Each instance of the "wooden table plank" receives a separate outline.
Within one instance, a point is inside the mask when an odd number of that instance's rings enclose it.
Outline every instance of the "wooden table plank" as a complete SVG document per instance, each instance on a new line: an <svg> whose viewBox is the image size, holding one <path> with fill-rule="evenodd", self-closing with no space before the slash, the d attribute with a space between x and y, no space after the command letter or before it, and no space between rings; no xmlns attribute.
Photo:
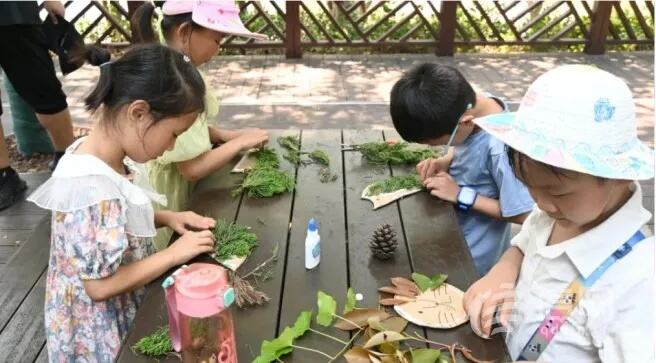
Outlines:
<svg viewBox="0 0 656 363"><path fill-rule="evenodd" d="M36 359L46 339L44 327L44 306L46 277L47 271L43 271L37 282L11 319L2 331L0 335L0 356L7 360L4 362L30 362Z"/></svg>
<svg viewBox="0 0 656 363"><path fill-rule="evenodd" d="M4 329L11 318L19 307L21 303L29 293L41 275L47 268L49 255L50 239L50 216L41 216L41 222L27 241L17 252L4 268L1 276L0 274L0 334Z"/></svg>
<svg viewBox="0 0 656 363"><path fill-rule="evenodd" d="M445 273L449 275L448 282L464 291L479 278L469 249L461 233L452 205L423 192L400 200L399 203L404 229L415 271L430 276L440 273ZM501 338L497 336L491 340L485 340L474 334L468 323L456 328L447 330L427 329L427 339L447 344L460 343L473 350L476 357L486 360L498 359L505 356L505 346ZM392 171L394 175L408 174L415 171L415 166L393 166ZM399 135L393 131L385 131L386 139L400 140Z"/></svg>
<svg viewBox="0 0 656 363"><path fill-rule="evenodd" d="M341 130L303 130L302 135L302 151L309 152L319 148L329 154L331 170L339 176L334 182L322 183L317 174L320 166L312 165L299 168L293 210L292 225L288 250L279 332L286 326L292 325L300 312L304 310L312 310L316 313L316 298L318 289L336 298L339 309L343 306L348 285L347 267L342 168ZM305 249L304 245L307 222L312 218L316 218L321 238L321 263L312 270L305 270ZM343 346L337 342L315 334L309 333L297 341L298 345L318 349L332 355L340 351ZM292 354L285 358L285 362L310 362L318 357L316 353L297 350ZM347 341L348 333L318 326L313 320L313 327Z"/></svg>
<svg viewBox="0 0 656 363"><path fill-rule="evenodd" d="M246 273L271 256L273 248L277 243L279 260L274 266L271 279L264 282L259 286L259 290L268 294L271 299L266 305L247 309L240 309L235 307L232 311L236 324L236 337L238 354L240 361L248 362L259 354L261 342L266 339L273 339L277 334L279 313L282 300L282 290L288 241L289 226L293 197L293 193L286 193L272 198L255 199L244 196L237 219L237 223L251 226L253 232L257 234L259 238L258 246L240 270ZM269 145L282 156L284 152L276 141L277 136L290 135L299 135L298 131L271 131ZM281 157L281 169L295 174L295 167Z"/></svg>
<svg viewBox="0 0 656 363"><path fill-rule="evenodd" d="M189 203L190 209L198 213L215 218L222 218L233 221L239 206L240 197L233 198L230 194L233 187L243 176L229 173L237 160L233 160L230 164L220 170L209 175L197 184ZM168 325L168 318L163 290L160 284L168 273L148 285L145 298L135 318L130 331L123 345L117 361L126 363L151 362L154 360L141 355L136 354L130 349L139 339L152 333L159 327ZM160 362L180 362L176 357L169 356L160 360Z"/></svg>
<svg viewBox="0 0 656 363"><path fill-rule="evenodd" d="M398 276L410 277L411 273L409 254L402 231L402 226L398 208L396 203L386 206L374 211L370 201L361 199L361 194L365 187L372 182L386 178L390 176L390 168L386 165L375 165L365 160L358 151L344 151L344 165L347 213L348 241L348 255L350 286L358 293L363 293L363 300L357 304L363 307L377 307L379 299L378 287L390 286L390 278ZM397 233L398 248L393 258L383 261L372 256L369 247L369 241L373 233L381 224L389 224ZM356 144L375 141L383 141L382 131L368 130L343 130L344 144ZM411 334L416 331L424 336L424 329L410 324L407 331Z"/></svg>

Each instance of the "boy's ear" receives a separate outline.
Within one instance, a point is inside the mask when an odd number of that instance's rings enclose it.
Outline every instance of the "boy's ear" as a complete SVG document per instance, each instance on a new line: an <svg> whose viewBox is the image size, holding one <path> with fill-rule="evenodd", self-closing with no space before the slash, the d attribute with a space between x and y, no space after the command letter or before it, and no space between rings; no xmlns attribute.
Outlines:
<svg viewBox="0 0 656 363"><path fill-rule="evenodd" d="M467 125L468 126L473 123L473 121L475 117L472 115L464 115L460 120L459 122L463 125Z"/></svg>

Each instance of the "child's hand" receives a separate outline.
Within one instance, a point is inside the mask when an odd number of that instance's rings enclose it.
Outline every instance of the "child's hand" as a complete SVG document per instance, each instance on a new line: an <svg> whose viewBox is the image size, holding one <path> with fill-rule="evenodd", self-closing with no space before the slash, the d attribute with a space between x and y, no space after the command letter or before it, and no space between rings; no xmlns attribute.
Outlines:
<svg viewBox="0 0 656 363"><path fill-rule="evenodd" d="M452 203L456 203L460 188L449 174L445 172L440 172L435 176L424 180L423 184L426 188L430 190L431 195L435 196L441 199Z"/></svg>
<svg viewBox="0 0 656 363"><path fill-rule="evenodd" d="M435 174L441 172L445 172L448 170L449 162L448 158L441 157L443 158L433 158L424 160L417 164L416 168L421 180L424 181L428 178L435 176Z"/></svg>
<svg viewBox="0 0 656 363"><path fill-rule="evenodd" d="M240 135L232 140L236 141L240 146L241 150L247 150L252 148L256 148L262 146L268 142L269 137L268 132L262 129L251 128L241 130Z"/></svg>
<svg viewBox="0 0 656 363"><path fill-rule="evenodd" d="M212 232L208 230L198 232L188 231L179 238L169 247L165 250L171 257L173 265L179 265L185 263L191 259L203 253L209 253L214 251L214 236Z"/></svg>
<svg viewBox="0 0 656 363"><path fill-rule="evenodd" d="M190 211L180 212L172 213L168 221L168 226L172 228L176 232L181 235L185 234L189 228L200 230L207 230L214 227L216 223L214 219L207 217L202 216Z"/></svg>
<svg viewBox="0 0 656 363"><path fill-rule="evenodd" d="M499 318L501 325L508 328L508 322L511 314L515 296L514 286L515 280L508 274L500 273L493 270L470 287L465 294L463 305L470 318L470 324L474 332L483 338L489 339L495 311L499 309Z"/></svg>

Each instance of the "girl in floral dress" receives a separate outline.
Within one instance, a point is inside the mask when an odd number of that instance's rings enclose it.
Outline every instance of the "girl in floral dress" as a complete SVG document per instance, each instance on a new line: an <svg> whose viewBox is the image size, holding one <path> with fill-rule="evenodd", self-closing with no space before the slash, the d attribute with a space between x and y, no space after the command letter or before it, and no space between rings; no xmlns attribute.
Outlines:
<svg viewBox="0 0 656 363"><path fill-rule="evenodd" d="M176 136L184 132L204 109L205 84L196 69L182 54L157 44L131 49L121 58L101 66L99 83L86 100L86 108L94 113L96 123L90 135L77 141L67 150L50 179L29 197L32 202L52 211L52 237L46 289L45 318L49 362L112 362L117 355L143 297L143 286L175 266L184 263L199 254L212 251L214 242L210 229L215 221L192 213L154 212L151 203L158 196L151 190L144 190L131 183L129 179L145 177L130 168L133 162L142 163L160 156L174 145ZM182 235L168 248L155 254L152 242L157 226L169 226ZM199 232L187 231L187 227L203 230Z"/></svg>

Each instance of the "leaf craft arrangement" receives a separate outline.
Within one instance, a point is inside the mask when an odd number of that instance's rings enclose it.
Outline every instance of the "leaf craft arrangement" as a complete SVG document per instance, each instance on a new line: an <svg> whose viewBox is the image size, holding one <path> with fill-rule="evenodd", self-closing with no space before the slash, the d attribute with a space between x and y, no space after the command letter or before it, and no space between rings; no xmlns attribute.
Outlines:
<svg viewBox="0 0 656 363"><path fill-rule="evenodd" d="M423 190L422 184L417 174L407 174L409 175L394 176L369 184L363 191L361 195L361 199L365 199L371 201L373 204L373 209L375 210L407 196L415 194Z"/></svg>
<svg viewBox="0 0 656 363"><path fill-rule="evenodd" d="M422 274L414 273L412 277L414 281L399 277L391 279L392 286L381 287L379 291L384 293L393 294L392 298L381 299L380 304L386 306L393 306L395 311L401 316L414 324L426 327L441 329L449 329L466 323L469 319L463 307L464 292L445 282L448 276L440 274L430 278Z"/></svg>
<svg viewBox="0 0 656 363"><path fill-rule="evenodd" d="M230 222L219 218L216 222L213 232L215 239L215 250L213 256L216 261L233 271L240 267L250 254L253 248L257 246L258 238L256 234L250 231L250 227Z"/></svg>

